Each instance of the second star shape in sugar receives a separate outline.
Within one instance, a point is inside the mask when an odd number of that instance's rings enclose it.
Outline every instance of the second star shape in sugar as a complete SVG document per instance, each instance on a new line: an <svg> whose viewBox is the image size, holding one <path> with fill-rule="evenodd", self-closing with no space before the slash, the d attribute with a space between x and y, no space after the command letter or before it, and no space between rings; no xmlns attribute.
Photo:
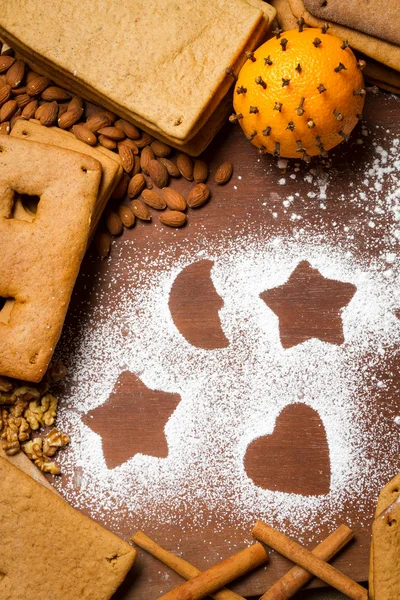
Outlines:
<svg viewBox="0 0 400 600"><path fill-rule="evenodd" d="M284 285L261 292L260 297L277 316L279 320L280 339L283 347L287 349L313 338L329 343L339 345L344 342L342 311L352 299L357 289L355 285L326 278L306 261L302 261L297 266Z"/></svg>

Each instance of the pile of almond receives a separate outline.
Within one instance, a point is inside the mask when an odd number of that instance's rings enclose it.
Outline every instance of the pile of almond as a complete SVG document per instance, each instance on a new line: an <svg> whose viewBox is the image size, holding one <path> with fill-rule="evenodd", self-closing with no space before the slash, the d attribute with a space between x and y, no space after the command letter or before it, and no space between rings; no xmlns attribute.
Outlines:
<svg viewBox="0 0 400 600"><path fill-rule="evenodd" d="M133 227L137 219L145 221L152 220L156 211L162 211L158 218L162 224L172 227L181 227L187 223L187 209L198 209L210 199L210 190L206 183L209 175L209 167L202 159L193 159L186 154L173 151L171 147L140 130L132 124L118 117L110 111L85 104L81 98L56 85L48 78L30 70L24 61L15 59L12 49L3 43L0 58L0 134L9 134L17 119L36 119L44 126L56 126L73 132L77 139L91 146L100 145L119 154L124 171L124 175L112 195L109 209L105 213L102 227L96 235L95 243L98 254L104 259L109 253L112 237L121 235L124 229ZM229 181L233 170L232 164L226 161L217 169L214 179L217 184L222 185ZM194 184L186 199L170 185L171 180L182 177Z"/></svg>

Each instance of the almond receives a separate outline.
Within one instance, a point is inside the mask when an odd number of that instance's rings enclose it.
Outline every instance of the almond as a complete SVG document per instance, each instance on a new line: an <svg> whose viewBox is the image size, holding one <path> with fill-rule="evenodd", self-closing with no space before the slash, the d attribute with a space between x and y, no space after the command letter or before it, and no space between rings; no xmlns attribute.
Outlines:
<svg viewBox="0 0 400 600"><path fill-rule="evenodd" d="M208 172L209 172L207 163L205 161L197 159L194 164L193 175L194 181L198 183L203 183L207 180L208 176Z"/></svg>
<svg viewBox="0 0 400 600"><path fill-rule="evenodd" d="M121 140L125 138L125 133L120 128L111 126L107 126L102 128L98 130L98 133L107 137L110 139L117 141Z"/></svg>
<svg viewBox="0 0 400 600"><path fill-rule="evenodd" d="M106 215L105 222L107 228L109 232L112 236L120 236L123 231L123 225L121 220L118 214L113 211L108 211Z"/></svg>
<svg viewBox="0 0 400 600"><path fill-rule="evenodd" d="M23 79L25 71L25 62L22 60L16 60L8 70L6 76L6 82L11 88L15 88L19 86Z"/></svg>
<svg viewBox="0 0 400 600"><path fill-rule="evenodd" d="M105 109L100 108L96 108L96 109L91 111L90 116L101 114L106 116L109 120L109 124L111 125L116 121L117 117L114 113Z"/></svg>
<svg viewBox="0 0 400 600"><path fill-rule="evenodd" d="M140 199L136 199L131 202L131 207L132 211L136 217L142 220L151 220L151 215L146 206Z"/></svg>
<svg viewBox="0 0 400 600"><path fill-rule="evenodd" d="M149 174L148 170L148 166L149 162L155 158L153 151L150 146L147 146L143 148L143 149L140 156L140 164L142 171L148 175Z"/></svg>
<svg viewBox="0 0 400 600"><path fill-rule="evenodd" d="M110 125L110 122L107 116L102 114L98 114L92 116L88 118L85 125L88 129L94 133L96 133L101 129Z"/></svg>
<svg viewBox="0 0 400 600"><path fill-rule="evenodd" d="M58 115L57 120L66 112L68 111L68 105L66 104L59 104L58 107Z"/></svg>
<svg viewBox="0 0 400 600"><path fill-rule="evenodd" d="M99 143L104 147L110 150L112 150L116 149L117 145L117 142L106 137L102 135L99 135L98 140Z"/></svg>
<svg viewBox="0 0 400 600"><path fill-rule="evenodd" d="M55 124L57 120L58 112L58 107L57 102L54 101L50 103L45 103L40 107L41 109L39 119L41 125L46 126L51 126Z"/></svg>
<svg viewBox="0 0 400 600"><path fill-rule="evenodd" d="M68 100L71 98L71 94L62 88L55 85L51 85L42 92L42 96L43 100L47 100L49 102L53 102L54 99L57 102L64 102L64 100Z"/></svg>
<svg viewBox="0 0 400 600"><path fill-rule="evenodd" d="M83 109L83 102L82 98L78 96L74 96L70 101L68 105L68 110Z"/></svg>
<svg viewBox="0 0 400 600"><path fill-rule="evenodd" d="M168 185L169 177L168 172L166 168L160 161L156 160L150 160L147 166L148 172L151 179L156 186L161 189Z"/></svg>
<svg viewBox="0 0 400 600"><path fill-rule="evenodd" d="M120 127L126 136L127 137L133 140L139 139L141 135L138 129L132 124L127 121L122 119L118 119L119 120L115 121L115 127Z"/></svg>
<svg viewBox="0 0 400 600"><path fill-rule="evenodd" d="M18 88L14 88L12 91L12 94L15 98L20 95L26 94L26 86L22 86Z"/></svg>
<svg viewBox="0 0 400 600"><path fill-rule="evenodd" d="M0 110L0 122L9 121L18 108L17 104L15 100L9 100L3 104Z"/></svg>
<svg viewBox="0 0 400 600"><path fill-rule="evenodd" d="M136 218L132 211L129 207L124 205L120 205L118 209L118 213L119 217L120 218L123 225L128 228L132 227L135 223Z"/></svg>
<svg viewBox="0 0 400 600"><path fill-rule="evenodd" d="M169 175L172 177L177 178L181 177L181 174L176 164L172 161L166 158L162 157L159 158L159 159L161 163L165 166L167 170Z"/></svg>
<svg viewBox="0 0 400 600"><path fill-rule="evenodd" d="M15 99L19 108L23 108L29 104L31 102L32 98L27 94L20 94L22 95L17 95Z"/></svg>
<svg viewBox="0 0 400 600"><path fill-rule="evenodd" d="M157 157L164 157L164 158L170 155L171 153L171 147L166 144L158 140L154 140L151 144L151 147L154 153Z"/></svg>
<svg viewBox="0 0 400 600"><path fill-rule="evenodd" d="M169 209L173 211L185 211L187 206L185 200L181 194L172 188L168 187L164 187L161 192L162 196L166 203Z"/></svg>
<svg viewBox="0 0 400 600"><path fill-rule="evenodd" d="M154 138L152 136L145 132L142 132L142 133L141 137L135 140L137 145L139 148L143 148L148 145L152 142Z"/></svg>
<svg viewBox="0 0 400 600"><path fill-rule="evenodd" d="M37 73L37 72L31 70L28 70L27 74L26 72L26 84L30 83L30 82L36 78L42 76Z"/></svg>
<svg viewBox="0 0 400 600"><path fill-rule="evenodd" d="M58 126L63 129L68 129L74 125L81 117L83 113L83 108L68 108L68 110L58 117Z"/></svg>
<svg viewBox="0 0 400 600"><path fill-rule="evenodd" d="M14 56L14 50L6 43L4 41L1 47L1 55Z"/></svg>
<svg viewBox="0 0 400 600"><path fill-rule="evenodd" d="M128 190L128 198L133 199L139 196L146 186L146 182L144 177L140 172L132 177L129 183Z"/></svg>
<svg viewBox="0 0 400 600"><path fill-rule="evenodd" d="M123 168L125 172L130 173L132 170L134 166L134 156L131 149L125 145L120 145L118 148L118 153L121 159L121 163Z"/></svg>
<svg viewBox="0 0 400 600"><path fill-rule="evenodd" d="M129 180L129 176L125 173L123 173L119 181L112 191L111 198L113 200L120 200L124 198L126 194L128 188Z"/></svg>
<svg viewBox="0 0 400 600"><path fill-rule="evenodd" d="M11 93L11 88L9 85L5 84L4 85L0 85L0 104L2 104L8 100L9 100Z"/></svg>
<svg viewBox="0 0 400 600"><path fill-rule="evenodd" d="M6 71L12 66L16 59L11 56L3 55L1 56L0 57L0 73L2 73Z"/></svg>
<svg viewBox="0 0 400 600"><path fill-rule="evenodd" d="M0 135L8 135L10 132L11 127L10 126L10 122L8 121L6 121L0 124Z"/></svg>
<svg viewBox="0 0 400 600"><path fill-rule="evenodd" d="M142 190L142 198L145 203L151 207L157 210L162 210L166 208L166 203L155 191L147 189Z"/></svg>
<svg viewBox="0 0 400 600"><path fill-rule="evenodd" d="M34 76L31 76L27 82L26 89L27 93L32 96L38 95L42 93L49 85L51 83L49 78L42 76L38 74L34 73Z"/></svg>
<svg viewBox="0 0 400 600"><path fill-rule="evenodd" d="M76 124L72 127L72 131L77 139L91 146L95 146L97 142L97 139L94 133L91 132L85 125L81 124Z"/></svg>
<svg viewBox="0 0 400 600"><path fill-rule="evenodd" d="M177 166L179 170L183 177L189 181L193 181L193 164L191 159L188 155L183 153L179 153L177 159Z"/></svg>
<svg viewBox="0 0 400 600"><path fill-rule="evenodd" d="M25 106L22 112L22 117L27 120L33 118L38 107L38 101L36 100L31 100L30 103Z"/></svg>
<svg viewBox="0 0 400 600"><path fill-rule="evenodd" d="M102 232L98 232L95 237L95 246L98 256L102 259L106 258L109 254L111 246L111 240L110 236L106 233Z"/></svg>
<svg viewBox="0 0 400 600"><path fill-rule="evenodd" d="M165 225L172 227L182 227L186 222L186 214L178 211L166 211L160 215L160 221Z"/></svg>
<svg viewBox="0 0 400 600"><path fill-rule="evenodd" d="M207 185L203 183L198 183L189 193L187 199L187 203L190 208L196 208L201 206L209 199L210 195L210 191Z"/></svg>
<svg viewBox="0 0 400 600"><path fill-rule="evenodd" d="M133 176L139 173L141 169L140 160L139 156L134 156L134 167L131 174Z"/></svg>
<svg viewBox="0 0 400 600"><path fill-rule="evenodd" d="M118 149L120 145L124 145L131 149L131 150L134 155L138 155L139 153L139 149L133 140L127 138L119 142L118 143Z"/></svg>
<svg viewBox="0 0 400 600"><path fill-rule="evenodd" d="M218 185L222 185L228 182L232 175L233 171L233 166L231 162L230 161L226 161L220 165L217 170L215 174L215 181Z"/></svg>

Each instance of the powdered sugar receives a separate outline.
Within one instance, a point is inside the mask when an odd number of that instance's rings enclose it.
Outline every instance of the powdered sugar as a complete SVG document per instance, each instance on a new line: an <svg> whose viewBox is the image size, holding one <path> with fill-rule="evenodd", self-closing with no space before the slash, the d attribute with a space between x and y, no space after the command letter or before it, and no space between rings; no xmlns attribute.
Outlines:
<svg viewBox="0 0 400 600"><path fill-rule="evenodd" d="M397 141L376 145L376 158L364 169L363 182L343 196L343 202L365 203L365 228L376 231L385 228L382 238L370 238L380 251L374 259L358 249L352 224L329 240L316 226L309 227L302 211L303 197L290 193L282 206L291 220L299 223L290 234L273 236L270 228L252 224L248 232L221 231L213 237L202 234L165 246L159 256L149 248L135 256L133 242L120 241L106 276L110 286L98 295L95 307L80 307L90 318L90 327L79 328L79 312L64 336L58 355L66 362L72 377L71 395L63 399L59 425L71 433L73 441L61 464L69 479L62 492L77 507L88 507L92 514L102 516L118 529L124 521L170 523L178 510L186 509L194 527L203 525L207 514L213 513L214 519L242 525L262 517L301 536L310 519L319 524L336 522L349 506L359 505L360 511L371 500L365 489L378 490L393 471L393 461L398 460L400 441L395 408L392 419L384 418L377 409L377 391L388 385L378 377L379 367L400 340L400 322L395 313L400 305L400 266L395 247L398 235L400 165L396 159ZM243 462L248 445L256 438L273 432L276 419L284 407L300 401L318 411L326 430L331 464L331 487L328 495L308 496L275 492L257 487L245 472ZM106 402L120 374L127 369L136 374L148 388L180 394L182 400L164 428L170 453L163 459L138 454L111 471L106 467L100 437L81 421L82 415ZM280 342L278 318L258 296L265 290L284 284L301 260L308 260L324 277L354 284L358 290L342 314L345 342L340 347L313 339L285 351ZM230 346L215 350L204 350L191 346L174 325L168 306L170 288L180 271L194 262L205 259L215 261L210 277L224 304L218 315ZM318 202L326 199L335 170L308 170L305 177ZM375 183L389 185L389 192L385 197ZM121 281L119 273L131 273ZM370 237L361 244L368 247ZM116 290L113 281L122 284Z"/></svg>

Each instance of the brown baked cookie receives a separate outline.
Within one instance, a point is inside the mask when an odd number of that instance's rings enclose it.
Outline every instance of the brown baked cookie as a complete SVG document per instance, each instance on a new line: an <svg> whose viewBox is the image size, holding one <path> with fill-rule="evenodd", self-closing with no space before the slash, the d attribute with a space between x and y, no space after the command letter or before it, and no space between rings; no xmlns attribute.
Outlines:
<svg viewBox="0 0 400 600"><path fill-rule="evenodd" d="M73 288L87 244L93 211L96 204L101 174L101 165L97 160L76 152L3 135L0 144L0 374L27 381L40 381L46 370L59 338ZM21 206L27 217L21 216Z"/></svg>
<svg viewBox="0 0 400 600"><path fill-rule="evenodd" d="M378 515L374 521L372 528L373 536L373 588L372 597L376 600L395 600L400 597L400 499L398 498L391 505ZM396 495L398 492L392 492Z"/></svg>
<svg viewBox="0 0 400 600"><path fill-rule="evenodd" d="M35 481L3 458L0 458L0 596L2 600L24 600L33 596L40 599L78 600L107 600L113 595L125 578L135 559L136 551L124 541L81 514L54 493Z"/></svg>
<svg viewBox="0 0 400 600"><path fill-rule="evenodd" d="M379 495L375 515L376 520L382 512L392 505L400 496L400 474L398 474L382 489ZM369 596L370 600L374 600L375 596L374 577L374 539L372 539L371 544L370 553L369 576Z"/></svg>
<svg viewBox="0 0 400 600"><path fill-rule="evenodd" d="M378 39L374 37L331 22L327 22L330 26L330 31L342 39L347 40L352 48L395 70L400 71L400 47L394 44ZM297 18L303 17L307 25L314 27L322 27L325 21L314 17L305 7L303 0L289 0L290 7L293 14Z"/></svg>
<svg viewBox="0 0 400 600"><path fill-rule="evenodd" d="M385 0L383 11L382 0L304 0L305 7L314 17L348 27L355 30L381 39L394 44L400 45L400 32L399 28L400 18L400 3L396 0Z"/></svg>

